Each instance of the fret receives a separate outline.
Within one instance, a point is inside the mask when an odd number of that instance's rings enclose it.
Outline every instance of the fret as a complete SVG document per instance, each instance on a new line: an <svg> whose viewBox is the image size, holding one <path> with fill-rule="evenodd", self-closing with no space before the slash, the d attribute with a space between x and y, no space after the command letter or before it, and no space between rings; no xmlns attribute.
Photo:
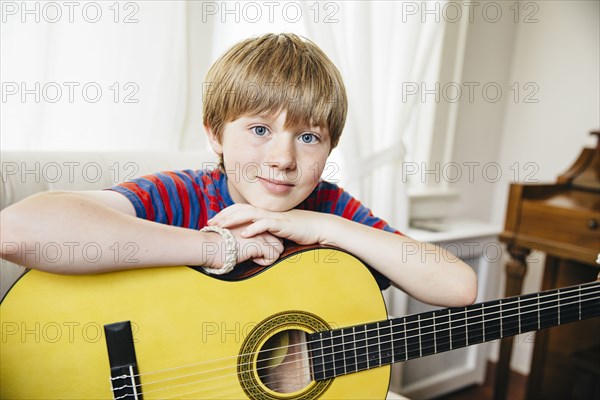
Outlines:
<svg viewBox="0 0 600 400"><path fill-rule="evenodd" d="M325 379L324 372L324 360L323 349L322 332L318 332L310 335L309 336L308 344L312 370L313 378L316 381Z"/></svg>
<svg viewBox="0 0 600 400"><path fill-rule="evenodd" d="M503 301L501 298L499 301L499 314L500 332L500 337L503 337L502 333L503 331Z"/></svg>
<svg viewBox="0 0 600 400"><path fill-rule="evenodd" d="M539 318L538 319L539 311L538 298L537 293L520 296L519 307L519 333L532 331L537 329Z"/></svg>
<svg viewBox="0 0 600 400"><path fill-rule="evenodd" d="M407 330L406 319L404 318L402 323L403 327L403 331L404 353L404 360L408 360L409 357L408 352L408 347Z"/></svg>
<svg viewBox="0 0 600 400"><path fill-rule="evenodd" d="M483 342L486 342L486 334L485 327L486 319L485 311L486 309L485 304L481 304L482 318L482 327L481 325L482 331L482 338Z"/></svg>
<svg viewBox="0 0 600 400"><path fill-rule="evenodd" d="M581 301L578 303L579 319L580 320L582 319L581 314ZM579 300L581 300L581 295L582 288L583 287L579 286L578 291L579 296Z"/></svg>
<svg viewBox="0 0 600 400"><path fill-rule="evenodd" d="M419 346L419 357L421 357L423 356L422 351L422 346L423 348L422 341L421 320L421 315L417 315L418 330Z"/></svg>
<svg viewBox="0 0 600 400"><path fill-rule="evenodd" d="M330 331L309 334L309 353L313 379L318 381L395 362L408 360L476 344L600 315L600 283L595 282L574 287L552 290L482 303L462 308L450 308L431 311L391 320L387 320Z"/></svg>
<svg viewBox="0 0 600 400"><path fill-rule="evenodd" d="M484 308L482 304L476 304L466 308L466 323L467 327L466 332L466 346L483 342L483 331L484 327L483 318L483 310Z"/></svg>
<svg viewBox="0 0 600 400"><path fill-rule="evenodd" d="M332 350L333 366L333 372L335 376L346 374L346 367L343 338L344 331L343 329L339 329L331 332Z"/></svg>
<svg viewBox="0 0 600 400"><path fill-rule="evenodd" d="M435 328L434 317L434 311L430 311L421 314L421 317L419 321L420 327L420 337L421 335L420 348L421 356L431 355L436 353L435 338L435 334L434 332Z"/></svg>
<svg viewBox="0 0 600 400"><path fill-rule="evenodd" d="M562 290L559 295L560 297L560 306L559 311L561 324L562 324L579 320L580 316L580 308L581 294L580 290Z"/></svg>
<svg viewBox="0 0 600 400"><path fill-rule="evenodd" d="M541 299L542 306L540 310L540 329L558 325L558 297L555 289L544 293Z"/></svg>
<svg viewBox="0 0 600 400"><path fill-rule="evenodd" d="M561 323L561 300L560 295L561 291L559 290L557 290L557 315L558 325L562 324Z"/></svg>
<svg viewBox="0 0 600 400"><path fill-rule="evenodd" d="M366 334L367 338L367 352L368 368L372 368L381 365L381 362L379 354L379 338L378 331L375 327L375 324L371 324L367 326Z"/></svg>
<svg viewBox="0 0 600 400"><path fill-rule="evenodd" d="M391 320L381 321L379 325L380 340L380 344L381 364L384 365L389 364L395 362L394 357L394 344L392 338Z"/></svg>
<svg viewBox="0 0 600 400"><path fill-rule="evenodd" d="M461 308L452 308L450 313L451 343L451 348L454 349L464 347L466 346L466 338L465 315L465 311Z"/></svg>
<svg viewBox="0 0 600 400"><path fill-rule="evenodd" d="M585 285L582 288L583 290L580 297L581 301L581 315L580 319L584 319L589 318L600 315L600 302L598 290L600 283L596 282L596 283Z"/></svg>
<svg viewBox="0 0 600 400"><path fill-rule="evenodd" d="M352 334L348 333L344 342L344 352L347 364L347 373L358 371L358 362L356 346L356 328L354 325L352 328Z"/></svg>
<svg viewBox="0 0 600 400"><path fill-rule="evenodd" d="M437 346L437 338L436 319L436 313L434 312L432 312L433 334L434 343L433 347L434 351L434 355L438 353Z"/></svg>
<svg viewBox="0 0 600 400"><path fill-rule="evenodd" d="M505 299L502 303L502 337L512 336L521 333L519 329L518 298L511 298Z"/></svg>
<svg viewBox="0 0 600 400"><path fill-rule="evenodd" d="M517 300L516 303L517 312L516 314L518 326L517 333L519 334L523 332L521 328L521 304L520 300Z"/></svg>
<svg viewBox="0 0 600 400"><path fill-rule="evenodd" d="M379 365L382 365L382 361L381 344L380 324L380 323L381 322L377 322L376 324L376 328L378 343L378 352L377 352L379 359Z"/></svg>
<svg viewBox="0 0 600 400"><path fill-rule="evenodd" d="M405 327L407 354L407 359L419 358L420 354L420 348L419 343L420 339L418 330L419 328L418 319L418 315L412 315L405 317Z"/></svg>
<svg viewBox="0 0 600 400"><path fill-rule="evenodd" d="M325 379L334 377L335 368L335 364L332 352L333 343L331 337L333 331L326 331L322 333L322 337L321 335L323 354L322 356L323 360L323 374Z"/></svg>
<svg viewBox="0 0 600 400"><path fill-rule="evenodd" d="M450 334L449 313L449 309L441 309L434 312L435 316L436 326L436 353L441 352L447 351L451 349Z"/></svg>
<svg viewBox="0 0 600 400"><path fill-rule="evenodd" d="M536 297L537 301L537 330L540 330L541 328L541 319L540 310L541 312L540 305L540 297L541 293L538 292Z"/></svg>
<svg viewBox="0 0 600 400"><path fill-rule="evenodd" d="M484 323L485 335L484 340L489 341L499 339L501 338L501 307L500 300L495 300L484 304L486 317Z"/></svg>
<svg viewBox="0 0 600 400"><path fill-rule="evenodd" d="M465 338L466 346L469 346L469 322L467 310L467 307L465 307L464 310L464 320L465 334Z"/></svg>
<svg viewBox="0 0 600 400"><path fill-rule="evenodd" d="M355 343L356 359L357 371L366 370L368 367L367 345L366 338L366 325L363 325L354 327L355 337Z"/></svg>
<svg viewBox="0 0 600 400"><path fill-rule="evenodd" d="M394 362L403 361L407 360L406 354L406 350L407 346L406 342L404 318L396 318L391 321L392 339L393 344L394 342Z"/></svg>

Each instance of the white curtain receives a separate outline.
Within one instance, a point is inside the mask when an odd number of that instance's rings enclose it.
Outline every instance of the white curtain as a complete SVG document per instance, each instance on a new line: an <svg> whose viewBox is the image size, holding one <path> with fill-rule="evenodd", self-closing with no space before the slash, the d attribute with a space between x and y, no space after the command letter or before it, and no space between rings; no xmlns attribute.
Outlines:
<svg viewBox="0 0 600 400"><path fill-rule="evenodd" d="M340 146L340 161L343 165L349 190L355 193L379 215L386 219L397 229L406 230L408 226L408 203L406 187L401 176L401 163L405 160L407 145L411 145L416 134L428 134L423 128L419 129L419 115L423 115L425 104L420 102L420 97L403 95L406 84L417 84L430 76L435 76L439 65L440 45L443 34L443 23L423 23L419 16L408 13L415 2L381 1L350 1L336 3L338 8L333 23L307 21L308 36L317 42L336 63L344 76L350 103L347 125Z"/></svg>
<svg viewBox="0 0 600 400"><path fill-rule="evenodd" d="M349 97L349 113L339 149L335 149L323 177L337 182L400 230L406 230L408 223L408 202L400 165L417 144L427 142L435 104L420 102L420 96L405 96L405 83L421 83L429 76L437 77L443 23L422 23L420 16L408 13L414 2L374 1L314 2L278 2L271 10L257 2L99 2L83 3L72 9L59 2L10 2L12 8L4 6L1 41L2 92L1 145L3 150L173 150L206 148L201 116L203 78L211 63L234 43L249 36L269 32L294 32L308 37L324 49L343 74ZM263 14L257 21L257 11Z"/></svg>
<svg viewBox="0 0 600 400"><path fill-rule="evenodd" d="M2 91L1 145L3 150L174 150L179 148L182 127L185 118L187 89L186 2L144 2L3 2L1 49Z"/></svg>

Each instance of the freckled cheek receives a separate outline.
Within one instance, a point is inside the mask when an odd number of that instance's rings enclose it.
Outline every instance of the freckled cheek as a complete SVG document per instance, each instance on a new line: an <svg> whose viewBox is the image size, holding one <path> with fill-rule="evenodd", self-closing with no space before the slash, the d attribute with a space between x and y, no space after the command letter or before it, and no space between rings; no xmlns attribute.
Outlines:
<svg viewBox="0 0 600 400"><path fill-rule="evenodd" d="M232 144L224 155L225 162L228 169L234 169L240 173L245 177L250 178L256 177L260 172L260 166L259 155L257 151L251 147L237 144Z"/></svg>
<svg viewBox="0 0 600 400"><path fill-rule="evenodd" d="M296 179L300 184L300 182L313 185L319 182L319 181L324 169L324 161L319 161L313 160L309 162L301 164L296 170L295 173L297 174Z"/></svg>

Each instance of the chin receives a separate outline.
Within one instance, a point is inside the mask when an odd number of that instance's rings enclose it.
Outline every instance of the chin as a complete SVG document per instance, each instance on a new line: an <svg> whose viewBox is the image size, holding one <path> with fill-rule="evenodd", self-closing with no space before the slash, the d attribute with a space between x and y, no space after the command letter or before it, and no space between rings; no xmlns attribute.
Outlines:
<svg viewBox="0 0 600 400"><path fill-rule="evenodd" d="M294 208L294 206L285 205L269 204L260 204L254 206L268 211L275 212L283 212L288 211Z"/></svg>
<svg viewBox="0 0 600 400"><path fill-rule="evenodd" d="M294 203L290 203L289 199L286 201L282 199L272 198L266 198L266 196L256 201L251 202L250 204L258 208L273 212L283 212L288 211L292 209L299 204Z"/></svg>

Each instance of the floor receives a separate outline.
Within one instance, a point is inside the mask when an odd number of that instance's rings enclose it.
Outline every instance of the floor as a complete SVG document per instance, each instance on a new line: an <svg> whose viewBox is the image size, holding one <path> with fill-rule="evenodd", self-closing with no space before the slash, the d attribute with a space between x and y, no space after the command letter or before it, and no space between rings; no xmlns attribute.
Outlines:
<svg viewBox="0 0 600 400"><path fill-rule="evenodd" d="M436 400L489 400L493 399L495 364L493 363L488 363L485 382L481 385L475 385L441 397L436 398ZM507 400L520 400L525 399L527 377L515 372L511 372L509 388L508 389Z"/></svg>

